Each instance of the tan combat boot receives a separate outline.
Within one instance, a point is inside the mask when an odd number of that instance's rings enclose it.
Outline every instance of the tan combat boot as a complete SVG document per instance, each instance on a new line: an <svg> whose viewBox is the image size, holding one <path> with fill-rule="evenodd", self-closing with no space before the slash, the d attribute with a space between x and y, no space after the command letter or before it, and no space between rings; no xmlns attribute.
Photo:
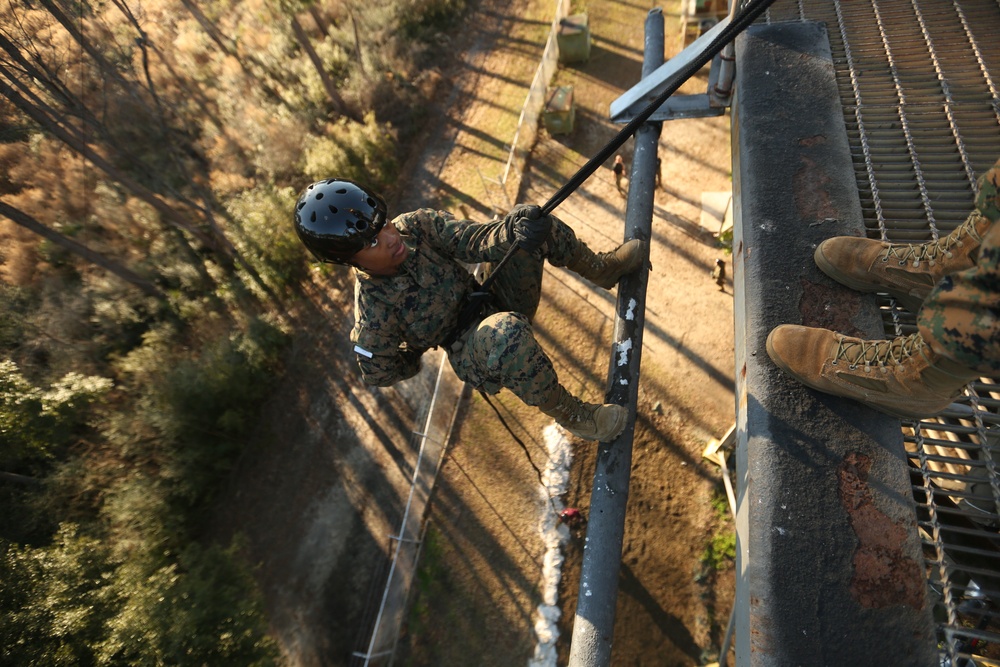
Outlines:
<svg viewBox="0 0 1000 667"><path fill-rule="evenodd" d="M890 340L866 341L823 329L785 324L772 329L766 341L767 352L776 365L805 385L824 392L857 400L881 411L903 419L915 419L931 416L944 410L959 396L964 386L978 374L937 354L925 343L919 333Z"/></svg>
<svg viewBox="0 0 1000 667"><path fill-rule="evenodd" d="M538 406L543 413L555 419L557 423L574 435L583 439L604 442L611 441L621 433L626 425L628 412L625 407L613 404L600 405L587 403L573 396L562 387L558 385L544 403Z"/></svg>
<svg viewBox="0 0 1000 667"><path fill-rule="evenodd" d="M973 267L976 262L981 241L992 222L974 210L963 223L945 238L919 245L888 243L870 239L846 236L827 239L818 246L814 254L816 265L828 275L842 284L862 292L887 292L914 314L935 285L946 275Z"/></svg>
<svg viewBox="0 0 1000 667"><path fill-rule="evenodd" d="M637 239L633 239L624 243L613 251L596 254L587 247L581 243L576 255L566 266L584 278L605 289L611 289L618 283L621 277L638 269L647 255L646 250L648 244L644 241Z"/></svg>

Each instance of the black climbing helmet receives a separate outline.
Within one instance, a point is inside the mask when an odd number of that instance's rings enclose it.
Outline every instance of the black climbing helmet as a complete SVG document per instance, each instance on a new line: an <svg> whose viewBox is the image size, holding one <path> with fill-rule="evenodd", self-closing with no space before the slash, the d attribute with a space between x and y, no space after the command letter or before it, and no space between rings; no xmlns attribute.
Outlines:
<svg viewBox="0 0 1000 667"><path fill-rule="evenodd" d="M295 230L300 239L319 261L345 264L354 254L363 249L373 241L386 222L387 208L384 200L366 187L346 179L329 179L311 184L301 194L296 204L294 215Z"/></svg>

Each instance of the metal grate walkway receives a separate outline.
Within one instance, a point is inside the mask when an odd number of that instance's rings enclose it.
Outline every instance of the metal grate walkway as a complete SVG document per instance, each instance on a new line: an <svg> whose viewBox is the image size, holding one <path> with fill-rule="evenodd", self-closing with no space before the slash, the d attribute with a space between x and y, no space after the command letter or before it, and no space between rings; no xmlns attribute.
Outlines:
<svg viewBox="0 0 1000 667"><path fill-rule="evenodd" d="M999 0L834 0L779 0L765 16L767 22L817 20L827 24L867 236L890 241L919 243L944 236L961 224L972 209L977 178L1000 158L1000 47L995 38L1000 25ZM939 635L943 664L960 665L971 656L1000 656L1000 388L995 382L972 382L963 398L938 419L902 424L925 559L925 570ZM914 317L886 295L878 299L887 338L915 332Z"/></svg>

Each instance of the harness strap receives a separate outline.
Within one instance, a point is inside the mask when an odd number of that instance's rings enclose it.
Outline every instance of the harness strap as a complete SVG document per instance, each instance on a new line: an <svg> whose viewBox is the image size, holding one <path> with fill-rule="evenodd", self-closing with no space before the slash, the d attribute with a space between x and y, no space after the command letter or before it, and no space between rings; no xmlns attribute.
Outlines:
<svg viewBox="0 0 1000 667"><path fill-rule="evenodd" d="M446 338L442 344L445 348L449 348L473 326L479 323L484 317L486 308L493 303L493 295L485 289L485 282L482 287L477 284L478 288L467 295L463 300L457 323L451 332Z"/></svg>

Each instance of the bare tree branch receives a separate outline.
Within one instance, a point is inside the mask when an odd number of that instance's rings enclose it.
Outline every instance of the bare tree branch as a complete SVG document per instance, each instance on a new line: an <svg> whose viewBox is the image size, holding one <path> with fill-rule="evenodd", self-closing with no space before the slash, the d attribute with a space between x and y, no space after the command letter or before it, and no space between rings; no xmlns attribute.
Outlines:
<svg viewBox="0 0 1000 667"><path fill-rule="evenodd" d="M189 233L207 247L220 251L219 239L214 238L192 224L153 192L113 165L82 140L77 134L58 122L58 114L44 104L35 104L26 99L5 81L0 80L0 94L4 95L24 113L67 146L91 162L112 178L120 183L160 213L164 219Z"/></svg>
<svg viewBox="0 0 1000 667"><path fill-rule="evenodd" d="M360 123L362 119L351 110L337 89L335 84L325 69L321 60L312 45L306 32L293 12L290 20L292 31L302 49L304 50L312 63L320 78L328 97L333 105L336 112Z"/></svg>
<svg viewBox="0 0 1000 667"><path fill-rule="evenodd" d="M0 200L0 214L8 218L16 224L54 243L93 264L106 270L138 288L148 295L167 304L167 296L153 283L120 264L48 227L36 219L20 210Z"/></svg>

